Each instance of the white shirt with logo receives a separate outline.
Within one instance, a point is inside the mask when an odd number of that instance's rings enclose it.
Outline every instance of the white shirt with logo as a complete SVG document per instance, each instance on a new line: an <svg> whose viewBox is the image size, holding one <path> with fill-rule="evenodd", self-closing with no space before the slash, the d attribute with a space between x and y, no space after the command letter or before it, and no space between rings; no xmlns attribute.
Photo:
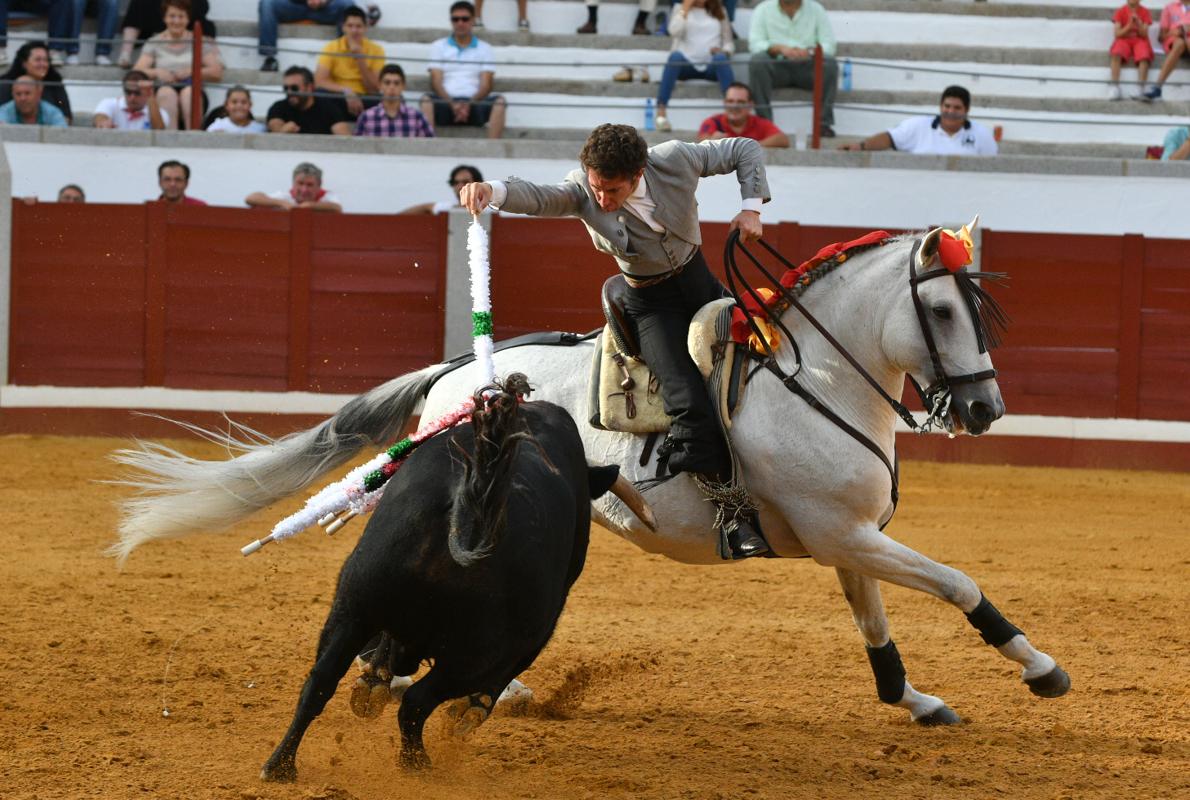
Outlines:
<svg viewBox="0 0 1190 800"><path fill-rule="evenodd" d="M998 146L991 131L981 124L967 120L959 131L952 136L942 129L940 117L936 115L909 118L888 131L896 150L917 154L989 156L998 154Z"/></svg>
<svg viewBox="0 0 1190 800"><path fill-rule="evenodd" d="M450 97L471 97L478 93L480 85L480 77L483 72L494 72L494 55L491 46L473 36L469 45L461 48L451 36L434 41L431 47L431 62L427 69L437 69L443 71L443 87Z"/></svg>

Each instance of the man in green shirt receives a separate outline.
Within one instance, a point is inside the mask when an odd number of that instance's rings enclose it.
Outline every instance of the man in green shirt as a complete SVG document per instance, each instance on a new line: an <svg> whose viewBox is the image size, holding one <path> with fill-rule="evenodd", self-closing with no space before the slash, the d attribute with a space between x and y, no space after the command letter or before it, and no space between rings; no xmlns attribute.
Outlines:
<svg viewBox="0 0 1190 800"><path fill-rule="evenodd" d="M794 87L809 90L813 90L814 70L813 58L815 46L821 45L824 54L821 123L821 136L834 137L834 114L833 109L837 86L838 66L835 58L836 42L825 8L815 0L765 0L753 10L750 26L749 47L751 53L750 68L751 87L758 115L773 120L771 97L774 88Z"/></svg>

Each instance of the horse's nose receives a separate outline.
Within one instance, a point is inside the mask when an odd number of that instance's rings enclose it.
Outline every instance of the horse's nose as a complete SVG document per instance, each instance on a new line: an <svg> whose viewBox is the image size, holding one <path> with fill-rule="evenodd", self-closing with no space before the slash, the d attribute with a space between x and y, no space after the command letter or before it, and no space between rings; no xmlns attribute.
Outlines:
<svg viewBox="0 0 1190 800"><path fill-rule="evenodd" d="M969 409L971 417L981 428L985 429L1002 416L1003 408L998 409L987 403L982 401L977 400L972 402Z"/></svg>

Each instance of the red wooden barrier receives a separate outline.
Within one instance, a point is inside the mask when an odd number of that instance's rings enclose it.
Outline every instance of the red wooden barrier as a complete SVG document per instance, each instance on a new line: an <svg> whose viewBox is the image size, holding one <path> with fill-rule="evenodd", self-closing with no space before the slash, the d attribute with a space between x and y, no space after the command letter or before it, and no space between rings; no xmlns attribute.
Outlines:
<svg viewBox="0 0 1190 800"><path fill-rule="evenodd" d="M446 217L313 214L303 210L288 213L150 203L143 206L13 204L13 309L9 381L14 384L72 386L160 386L207 389L359 391L442 358Z"/></svg>

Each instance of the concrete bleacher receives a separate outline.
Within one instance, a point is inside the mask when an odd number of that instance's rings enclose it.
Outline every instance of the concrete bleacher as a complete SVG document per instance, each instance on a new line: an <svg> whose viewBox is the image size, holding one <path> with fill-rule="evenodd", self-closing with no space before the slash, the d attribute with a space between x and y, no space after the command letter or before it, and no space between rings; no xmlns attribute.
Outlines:
<svg viewBox="0 0 1190 800"><path fill-rule="evenodd" d="M825 0L839 43L839 58L851 61L851 90L838 92L835 128L843 142L889 127L908 115L936 112L939 91L952 82L968 86L974 97L973 118L1004 129L1003 152L1029 155L1140 156L1146 145L1159 143L1166 129L1190 117L1190 87L1175 70L1163 103L1105 100L1113 4L1097 0L1057 0L1043 4L996 0ZM497 48L497 89L509 99L509 136L528 139L582 138L596 123L609 121L643 125L646 99L653 97L670 41L665 37L627 37L636 9L635 0L605 0L600 13L600 36L577 36L572 31L586 18L581 0L534 0L529 9L533 30L529 33L515 31L515 4L508 0L489 0L482 37ZM445 34L450 0L425 0L415 3L382 0L383 22L371 34L410 75L411 101L429 86L424 70L431 41ZM255 0L215 0L212 15L220 30L219 44L228 69L223 84L243 83L253 88L258 118L280 95L278 74L257 72ZM79 124L88 123L88 111L118 86L120 69L85 66L64 69ZM676 136L690 136L700 120L721 106L715 85L698 81L681 83L669 110ZM325 26L282 26L280 63L313 65L318 51L335 33ZM786 89L778 94L777 123L804 140L810 128L809 93ZM609 77L623 65L648 66L654 83L616 84ZM734 27L746 36L752 2L742 0ZM746 79L746 42L738 43L737 74ZM1125 70L1125 95L1136 73ZM212 101L221 100L221 88L211 87ZM25 27L12 33L14 39L31 34Z"/></svg>

